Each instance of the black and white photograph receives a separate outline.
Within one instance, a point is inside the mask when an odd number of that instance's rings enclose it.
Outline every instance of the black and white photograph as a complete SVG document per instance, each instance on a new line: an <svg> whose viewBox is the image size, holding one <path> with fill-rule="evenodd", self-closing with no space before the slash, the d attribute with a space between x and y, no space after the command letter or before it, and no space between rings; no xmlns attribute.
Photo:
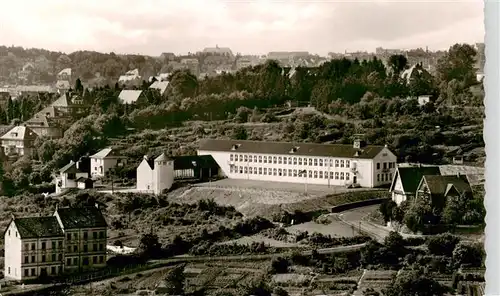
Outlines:
<svg viewBox="0 0 500 296"><path fill-rule="evenodd" d="M19 0L0 3L0 229L0 295L61 295L308 296L465 296L500 295L500 291L487 290L485 242L495 226L486 227L485 191L486 176L485 121L485 97L498 101L498 96L488 94L488 84L498 84L486 70L499 67L487 63L486 53L498 55L485 40L485 3L481 1L404 1L152 0L135 1L127 0Z"/></svg>

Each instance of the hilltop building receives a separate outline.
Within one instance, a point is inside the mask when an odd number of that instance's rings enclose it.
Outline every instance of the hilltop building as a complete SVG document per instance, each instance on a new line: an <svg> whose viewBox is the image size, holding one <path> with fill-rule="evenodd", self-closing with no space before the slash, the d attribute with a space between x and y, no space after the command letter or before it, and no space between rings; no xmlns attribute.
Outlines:
<svg viewBox="0 0 500 296"><path fill-rule="evenodd" d="M220 167L222 174L229 178L239 179L299 183L341 186L377 187L390 184L395 171L397 158L386 146L367 146L362 140L356 140L353 145L271 142L231 140L222 140L206 139L200 145L197 155L211 155Z"/></svg>

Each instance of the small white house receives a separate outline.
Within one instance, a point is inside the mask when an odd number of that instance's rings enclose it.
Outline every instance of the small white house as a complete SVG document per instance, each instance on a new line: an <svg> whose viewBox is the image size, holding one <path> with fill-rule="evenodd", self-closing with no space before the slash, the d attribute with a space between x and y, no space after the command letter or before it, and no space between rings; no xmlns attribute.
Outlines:
<svg viewBox="0 0 500 296"><path fill-rule="evenodd" d="M118 166L123 166L126 161L126 157L118 155L118 153L110 148L105 148L90 157L90 172L92 178L104 177L107 171Z"/></svg>
<svg viewBox="0 0 500 296"><path fill-rule="evenodd" d="M77 188L85 189L88 188L84 186L82 188L81 184L82 179L88 179L88 172L84 172L80 170L78 162L70 161L71 162L59 170L59 174L55 177L56 187L56 194L59 194L70 188Z"/></svg>
<svg viewBox="0 0 500 296"><path fill-rule="evenodd" d="M151 158L145 155L144 158L137 168L137 183L136 187L138 191L151 192L157 195L161 194L163 191L171 188L174 181L174 161L163 153L156 158Z"/></svg>

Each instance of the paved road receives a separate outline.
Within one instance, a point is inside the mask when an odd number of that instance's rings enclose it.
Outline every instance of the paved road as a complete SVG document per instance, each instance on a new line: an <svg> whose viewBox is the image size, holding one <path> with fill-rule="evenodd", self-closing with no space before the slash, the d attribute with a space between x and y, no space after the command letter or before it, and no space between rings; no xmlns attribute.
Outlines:
<svg viewBox="0 0 500 296"><path fill-rule="evenodd" d="M363 218L367 216L371 212L375 210L379 205L373 205L375 206L370 206L358 208L340 213L338 216L342 222L353 227L359 231L371 237L380 242L383 242L386 236L389 234L390 230L382 226L375 225L375 224L364 220Z"/></svg>

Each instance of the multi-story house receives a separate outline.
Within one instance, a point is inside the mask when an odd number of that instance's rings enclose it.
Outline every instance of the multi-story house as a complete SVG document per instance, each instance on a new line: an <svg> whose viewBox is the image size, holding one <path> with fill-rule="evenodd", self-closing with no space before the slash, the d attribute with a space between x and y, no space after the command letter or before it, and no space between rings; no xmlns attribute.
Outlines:
<svg viewBox="0 0 500 296"><path fill-rule="evenodd" d="M45 276L54 276L58 275L64 271L63 265L64 247L64 234L56 218L54 217L38 217L16 218L14 216L4 234L5 241L5 267L4 274L6 279L17 280L23 280L32 279Z"/></svg>
<svg viewBox="0 0 500 296"><path fill-rule="evenodd" d="M61 128L51 117L41 113L37 113L30 119L25 122L26 127L30 128L32 130L40 137L45 137L54 139L62 137L63 132Z"/></svg>
<svg viewBox="0 0 500 296"><path fill-rule="evenodd" d="M5 155L21 155L19 156L27 155L31 155L34 146L34 142L38 136L33 130L26 126L15 126L8 131L0 137L1 143L1 147L3 148Z"/></svg>
<svg viewBox="0 0 500 296"><path fill-rule="evenodd" d="M126 157L119 155L116 151L109 148L105 148L90 157L90 172L92 178L97 177L103 177L109 170L118 166L123 166L126 160Z"/></svg>
<svg viewBox="0 0 500 296"><path fill-rule="evenodd" d="M230 140L219 140L207 139L202 142L198 150L198 155L211 155L220 167L223 174L229 178L267 181L344 186L376 187L390 184L396 167L397 157L385 146L366 146L363 141L357 140L351 145L300 143L270 142Z"/></svg>
<svg viewBox="0 0 500 296"><path fill-rule="evenodd" d="M399 205L404 201L411 199L415 196L418 187L421 180L424 175L442 175L438 166L424 166L420 165L416 166L403 166L399 165L396 169L389 191L391 193L391 197L394 202Z"/></svg>
<svg viewBox="0 0 500 296"><path fill-rule="evenodd" d="M79 167L79 162L69 161L71 162L59 170L59 174L55 177L56 189L56 194L59 194L68 189L73 188L81 188L81 185L78 183L83 183L83 189L86 189L92 186L90 184L92 181L88 179L89 177L89 172L82 171Z"/></svg>
<svg viewBox="0 0 500 296"><path fill-rule="evenodd" d="M60 81L71 81L72 71L72 69L70 68L66 68L62 70L57 74L57 80Z"/></svg>
<svg viewBox="0 0 500 296"><path fill-rule="evenodd" d="M99 208L93 206L80 208L57 208L54 214L64 234L65 249L64 256L64 268L65 272L73 272L102 267L106 265L107 223Z"/></svg>
<svg viewBox="0 0 500 296"><path fill-rule="evenodd" d="M52 216L19 218L13 217L4 233L5 251L4 275L7 280L29 280L47 276L53 277L66 273L83 271L103 267L106 263L107 225L106 221L98 207L91 207L67 208L57 208Z"/></svg>

